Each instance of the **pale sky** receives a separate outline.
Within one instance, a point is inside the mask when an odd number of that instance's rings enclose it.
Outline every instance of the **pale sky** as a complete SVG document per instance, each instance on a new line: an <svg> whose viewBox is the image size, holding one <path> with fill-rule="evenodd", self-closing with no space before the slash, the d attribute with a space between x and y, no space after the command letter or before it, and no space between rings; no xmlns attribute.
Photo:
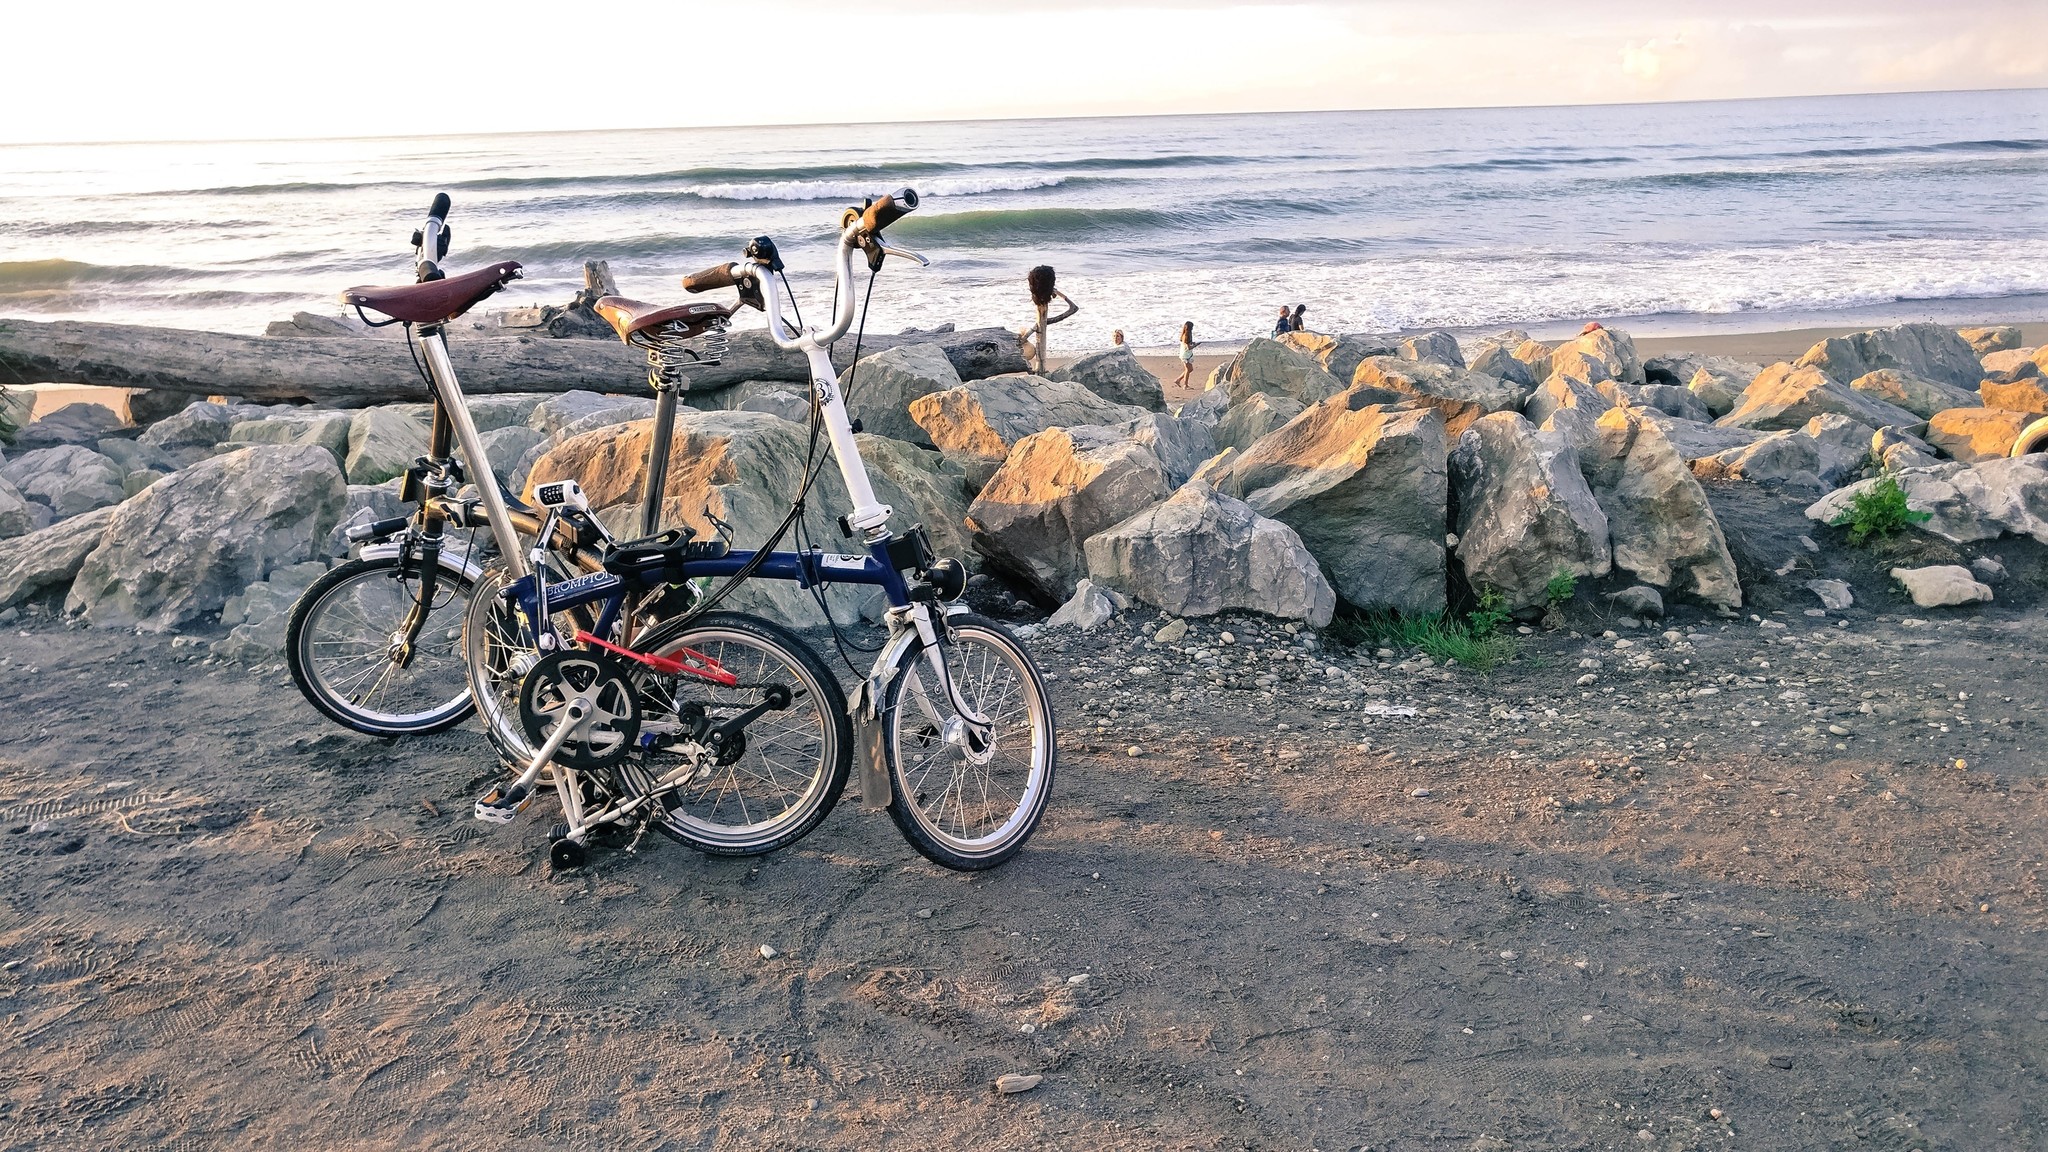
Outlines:
<svg viewBox="0 0 2048 1152"><path fill-rule="evenodd" d="M86 7L47 3L13 5L6 18L8 100L0 142L303 137L1000 117L1600 103L2048 85L2048 3L2041 0L1436 0L1234 3L1227 0L619 0L604 4L463 0L405 4L105 0Z"/></svg>

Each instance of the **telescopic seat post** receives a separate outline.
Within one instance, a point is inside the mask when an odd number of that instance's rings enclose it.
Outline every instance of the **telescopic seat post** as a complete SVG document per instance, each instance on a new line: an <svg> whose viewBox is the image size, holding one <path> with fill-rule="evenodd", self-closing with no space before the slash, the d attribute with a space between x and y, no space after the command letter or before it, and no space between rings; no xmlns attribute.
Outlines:
<svg viewBox="0 0 2048 1152"><path fill-rule="evenodd" d="M654 536L659 526L669 464L672 432L679 389L675 383L655 382L656 406L647 462L640 528L641 537Z"/></svg>

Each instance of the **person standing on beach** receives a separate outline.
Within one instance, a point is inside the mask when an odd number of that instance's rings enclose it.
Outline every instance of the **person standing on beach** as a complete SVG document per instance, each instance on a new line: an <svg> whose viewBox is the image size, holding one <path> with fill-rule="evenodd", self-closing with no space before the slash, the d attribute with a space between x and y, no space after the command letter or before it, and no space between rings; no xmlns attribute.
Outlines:
<svg viewBox="0 0 2048 1152"><path fill-rule="evenodd" d="M1184 322L1179 337L1179 357L1182 363L1182 370L1175 383L1176 388L1185 387L1190 381L1194 367L1194 350L1198 345L1194 338L1194 323L1191 320Z"/></svg>
<svg viewBox="0 0 2048 1152"><path fill-rule="evenodd" d="M1034 326L1018 332L1021 347L1027 363L1035 363L1035 371L1042 376L1047 371L1047 328L1078 313L1078 306L1055 286L1055 270L1050 266L1041 265L1030 269L1027 275L1027 283L1034 305L1036 314ZM1065 310L1057 315L1049 315L1050 306L1055 297L1065 304Z"/></svg>
<svg viewBox="0 0 2048 1152"><path fill-rule="evenodd" d="M1273 333L1274 338L1281 337L1293 330L1290 309L1285 305L1281 305L1279 311L1279 315Z"/></svg>

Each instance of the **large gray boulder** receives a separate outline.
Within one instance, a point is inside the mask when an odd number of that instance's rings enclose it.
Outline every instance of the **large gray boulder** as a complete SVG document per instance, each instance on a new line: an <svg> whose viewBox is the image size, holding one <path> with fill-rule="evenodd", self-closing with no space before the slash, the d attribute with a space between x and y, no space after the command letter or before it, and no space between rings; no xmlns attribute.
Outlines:
<svg viewBox="0 0 2048 1152"><path fill-rule="evenodd" d="M1448 368L1463 369L1467 367L1462 351L1456 339L1451 333L1443 331L1434 331L1402 339L1398 346L1398 357L1405 360L1437 364Z"/></svg>
<svg viewBox="0 0 2048 1152"><path fill-rule="evenodd" d="M141 472L148 472L159 476L176 471L182 464L166 450L133 439L108 438L97 441L96 450L110 460L122 471L125 486L129 477Z"/></svg>
<svg viewBox="0 0 2048 1152"><path fill-rule="evenodd" d="M1050 607L1066 600L1086 570L1082 545L1093 535L1164 499L1173 490L1163 467L1151 450L1110 428L1086 426L1045 431L1022 439L969 507L967 523L975 547L991 569L1009 575L1029 596Z"/></svg>
<svg viewBox="0 0 2048 1152"><path fill-rule="evenodd" d="M1085 356L1050 374L1050 379L1080 384L1106 400L1155 412L1165 412L1166 406L1163 387L1160 380L1145 368L1128 346L1117 346L1107 350Z"/></svg>
<svg viewBox="0 0 2048 1152"><path fill-rule="evenodd" d="M275 413L263 418L238 420L233 423L225 442L235 444L306 444L324 448L334 455L338 464L346 465L354 415L342 411L306 408L294 411Z"/></svg>
<svg viewBox="0 0 2048 1152"><path fill-rule="evenodd" d="M1369 356L1399 356L1401 342L1398 337L1368 334L1330 335L1310 332L1292 332L1278 338L1278 342L1309 357L1335 380L1342 382L1351 380L1358 364Z"/></svg>
<svg viewBox="0 0 2048 1152"><path fill-rule="evenodd" d="M1209 388L1186 401L1174 411L1179 418L1196 420L1213 426L1219 423L1231 406L1231 397L1227 388Z"/></svg>
<svg viewBox="0 0 2048 1152"><path fill-rule="evenodd" d="M2008 456L2020 433L2037 418L2031 414L2004 409L1969 406L1937 412L1927 422L1925 436L1927 441L1954 459L1970 463Z"/></svg>
<svg viewBox="0 0 2048 1152"><path fill-rule="evenodd" d="M119 506L109 506L40 529L32 533L0 542L0 610L61 592L71 584L88 555L101 544Z"/></svg>
<svg viewBox="0 0 2048 1152"><path fill-rule="evenodd" d="M13 441L13 448L24 451L68 445L89 446L124 429L126 424L117 413L103 405L92 403L73 403L59 408L20 428Z"/></svg>
<svg viewBox="0 0 2048 1152"><path fill-rule="evenodd" d="M100 545L85 560L66 600L66 610L99 625L165 630L185 626L221 609L228 598L278 567L310 560L339 517L346 502L346 483L330 452L310 445L274 446L258 445L210 458L164 479L121 505Z"/></svg>
<svg viewBox="0 0 2048 1152"><path fill-rule="evenodd" d="M1396 410L1370 402L1368 390L1350 390L1312 406L1293 421L1206 472L1218 490L1295 529L1341 598L1359 608L1425 616L1445 607L1445 542L1448 486L1444 426L1441 416L1429 409Z"/></svg>
<svg viewBox="0 0 2048 1152"><path fill-rule="evenodd" d="M1207 616L1230 610L1249 610L1324 627L1334 614L1336 595L1296 533L1284 524L1258 514L1247 504L1197 482L1183 485L1169 499L1090 537L1084 546L1090 580L1177 616Z"/></svg>
<svg viewBox="0 0 2048 1152"><path fill-rule="evenodd" d="M335 524L316 551L317 555L324 558L347 557L352 547L347 535L348 529L373 522L411 514L412 508L400 499L401 480L393 480L377 485L348 485L342 510Z"/></svg>
<svg viewBox="0 0 2048 1152"><path fill-rule="evenodd" d="M1626 403L1639 407L1653 409L1681 419L1708 422L1714 419L1714 415L1702 400L1686 388L1660 384L1630 385L1613 382L1606 382L1597 386L1598 390L1616 404Z"/></svg>
<svg viewBox="0 0 2048 1152"><path fill-rule="evenodd" d="M1739 448L1757 441L1770 434L1743 428L1733 428L1676 417L1657 409L1644 408L1636 410L1638 415L1657 426L1686 462Z"/></svg>
<svg viewBox="0 0 2048 1152"><path fill-rule="evenodd" d="M1978 405L1983 402L1976 390L1959 388L1914 376L1896 369L1880 369L1858 377L1850 382L1850 387L1856 391L1876 398L1925 419L1942 410Z"/></svg>
<svg viewBox="0 0 2048 1152"><path fill-rule="evenodd" d="M1979 357L1999 352L2020 349L2023 337L2022 330L2014 324L1957 329L1957 333Z"/></svg>
<svg viewBox="0 0 2048 1152"><path fill-rule="evenodd" d="M1450 366L1435 360L1374 357L1361 362L1353 376L1353 388L1369 387L1383 391L1391 402L1412 400L1435 409L1444 417L1448 437L1454 440L1472 423L1485 415L1518 410L1530 393L1528 389L1501 377L1468 371L1461 366Z"/></svg>
<svg viewBox="0 0 2048 1152"><path fill-rule="evenodd" d="M1745 390L1737 407L1719 419L1718 424L1764 431L1797 430L1814 417L1830 413L1841 414L1872 428L1891 426L1909 430L1916 429L1925 421L1916 414L1850 387L1847 382L1835 380L1815 367L1779 363L1766 368Z"/></svg>
<svg viewBox="0 0 2048 1152"><path fill-rule="evenodd" d="M962 379L942 347L936 344L907 344L862 358L851 372L851 389L848 393L849 415L861 422L865 432L929 446L929 437L910 415L910 403L928 394L961 387Z"/></svg>
<svg viewBox="0 0 2048 1152"><path fill-rule="evenodd" d="M1588 421L1594 420L1613 406L1613 400L1599 389L1597 382L1589 382L1569 375L1550 375L1523 401L1522 412L1532 423L1541 426L1547 424L1560 410L1573 410L1586 417Z"/></svg>
<svg viewBox="0 0 2048 1152"><path fill-rule="evenodd" d="M1591 384L1611 380L1626 384L1643 384L1648 382L1641 360L1631 336L1623 331L1601 327L1596 327L1551 349L1548 355L1546 375L1561 375Z"/></svg>
<svg viewBox="0 0 2048 1152"><path fill-rule="evenodd" d="M571 437L597 429L652 417L655 402L651 397L601 394L584 390L571 390L545 399L532 408L527 420L528 426L545 433L553 443L559 444Z"/></svg>
<svg viewBox="0 0 2048 1152"><path fill-rule="evenodd" d="M1731 608L1743 602L1739 580L1719 524L1697 479L1653 421L1626 407L1609 409L1592 425L1590 441L1579 448L1584 476L1608 518L1614 566L1646 583L1668 591L1687 592L1708 603Z"/></svg>
<svg viewBox="0 0 2048 1152"><path fill-rule="evenodd" d="M1241 453L1258 440L1298 416L1306 407L1290 396L1275 397L1261 391L1253 394L1243 402L1230 407L1216 426L1214 439L1218 448L1235 448Z"/></svg>
<svg viewBox="0 0 2048 1152"><path fill-rule="evenodd" d="M1876 450L1878 431L1836 413L1813 417L1798 433L1814 442L1818 461L1817 475L1827 488L1832 489L1859 478L1868 470L1872 456Z"/></svg>
<svg viewBox="0 0 2048 1152"><path fill-rule="evenodd" d="M1978 385L1978 397L1984 406L2037 415L2048 415L2048 378L2034 376L2003 382L1987 379ZM1956 406L1967 406L1965 402Z"/></svg>
<svg viewBox="0 0 2048 1152"><path fill-rule="evenodd" d="M1905 494L1908 507L1930 516L1913 527L1957 544L1993 539L2007 533L2027 536L2048 545L2048 455L2039 454L1986 461L1972 465L1954 461L1892 473ZM1825 495L1805 511L1808 519L1832 524L1848 510L1853 500L1882 481L1884 477L1873 477Z"/></svg>
<svg viewBox="0 0 2048 1152"><path fill-rule="evenodd" d="M2038 378L2043 375L2041 366L2035 359L2039 349L2033 348L2019 348L1991 353L1982 357L1983 381L1996 384L2008 384L2023 380Z"/></svg>
<svg viewBox="0 0 2048 1152"><path fill-rule="evenodd" d="M1448 459L1458 511L1456 557L1473 587L1498 590L1513 609L1544 605L1549 581L1561 573L1577 577L1604 577L1612 567L1608 520L1581 473L1576 452L1560 433L1539 431L1519 414L1505 412L1481 418L1463 433Z"/></svg>
<svg viewBox="0 0 2048 1152"><path fill-rule="evenodd" d="M0 540L26 535L48 525L55 516L46 506L30 500L4 476L0 476Z"/></svg>
<svg viewBox="0 0 2048 1152"><path fill-rule="evenodd" d="M1120 434L1148 448L1160 462L1168 478L1169 485L1175 487L1185 483L1219 448L1210 427L1199 420L1183 419L1155 412L1134 420L1111 426Z"/></svg>
<svg viewBox="0 0 2048 1152"><path fill-rule="evenodd" d="M1699 366L1684 384L1697 397L1714 417L1724 416L1740 404L1744 390L1764 371L1762 366L1723 357L1703 357Z"/></svg>
<svg viewBox="0 0 2048 1152"><path fill-rule="evenodd" d="M522 488L526 475L524 467L530 465L534 449L549 442L545 433L522 424L509 424L480 434L483 450L500 482L507 490L516 492ZM470 480L474 482L479 478L473 466L470 470ZM468 464L466 457L458 448L457 454Z"/></svg>
<svg viewBox="0 0 2048 1152"><path fill-rule="evenodd" d="M395 405L362 409L354 414L350 423L345 461L347 481L353 484L377 484L401 475L429 450L429 433L427 424L408 411Z"/></svg>
<svg viewBox="0 0 2048 1152"><path fill-rule="evenodd" d="M1480 344L1468 361L1468 366L1473 372L1501 378L1518 386L1526 394L1534 389L1536 381L1527 364L1514 356L1512 346L1490 342Z"/></svg>
<svg viewBox="0 0 2048 1152"><path fill-rule="evenodd" d="M900 529L917 522L923 525L935 553L963 561L971 571L978 566L965 526L969 503L962 473L940 453L905 441L887 438L871 433L860 433L855 438L879 497L897 511L896 526Z"/></svg>
<svg viewBox="0 0 2048 1152"><path fill-rule="evenodd" d="M1752 443L1716 454L1692 460L1689 464L1695 476L1702 479L1752 482L1766 487L1779 488L1811 498L1830 489L1820 476L1822 468L1818 445L1802 432L1782 431L1767 434Z"/></svg>
<svg viewBox="0 0 2048 1152"><path fill-rule="evenodd" d="M480 433L488 433L502 428L528 424L539 405L554 397L555 393L495 393L467 396L467 404L472 420Z"/></svg>
<svg viewBox="0 0 2048 1152"><path fill-rule="evenodd" d="M1290 397L1306 405L1315 403L1344 390L1345 382L1328 371L1310 355L1282 342L1265 338L1255 338L1228 363L1213 370L1207 387L1225 390L1231 404L1239 403L1259 392Z"/></svg>
<svg viewBox="0 0 2048 1152"><path fill-rule="evenodd" d="M138 437L141 442L162 449L186 464L210 454L216 446L227 440L237 420L259 418L268 413L269 409L258 405L231 405L201 400L188 405L175 414L149 425Z"/></svg>
<svg viewBox="0 0 2048 1152"><path fill-rule="evenodd" d="M266 579L252 584L226 601L221 612L220 625L231 630L227 636L210 647L213 656L249 665L277 659L283 656L291 608L302 594L327 571L326 563L316 560L275 568Z"/></svg>
<svg viewBox="0 0 2048 1152"><path fill-rule="evenodd" d="M805 428L765 412L678 410L670 446L672 461L661 503L662 526L689 526L702 538L713 538L717 530L706 512L734 526L736 548L758 547L785 515L803 480L808 439ZM603 519L617 532L637 533L652 419L603 426L557 444L535 460L525 485L529 497L534 486L555 479L576 478ZM944 528L957 522L960 496L946 487L955 483L933 453L872 436L859 439L878 501L893 508L898 529L922 520L942 551L956 546L959 536L947 537ZM758 579L737 588L729 604L803 627L824 622L811 593L792 582ZM853 507L836 467L823 466L807 499L803 523L807 538L828 549L846 549L834 521ZM878 591L834 585L827 598L836 617L844 622L856 612L872 615L882 602ZM920 481L908 487L896 478L913 475ZM891 450L905 454L901 465L890 459ZM793 549L796 540L786 537L779 547Z"/></svg>
<svg viewBox="0 0 2048 1152"><path fill-rule="evenodd" d="M1838 383L1847 384L1879 369L1894 369L1911 376L1966 390L1975 389L1983 371L1976 351L1954 329L1924 321L1865 331L1818 342L1796 362L1796 367L1816 369Z"/></svg>
<svg viewBox="0 0 2048 1152"><path fill-rule="evenodd" d="M1146 416L1146 410L1105 400L1079 384L1024 374L1008 374L968 382L959 387L925 395L910 403L910 413L928 441L943 452L1005 460L1014 445L1026 437L1051 428L1117 424Z"/></svg>
<svg viewBox="0 0 2048 1152"><path fill-rule="evenodd" d="M117 464L92 449L74 444L23 452L0 467L0 477L10 482L22 495L48 508L58 520L120 502L125 496L123 488L124 472Z"/></svg>

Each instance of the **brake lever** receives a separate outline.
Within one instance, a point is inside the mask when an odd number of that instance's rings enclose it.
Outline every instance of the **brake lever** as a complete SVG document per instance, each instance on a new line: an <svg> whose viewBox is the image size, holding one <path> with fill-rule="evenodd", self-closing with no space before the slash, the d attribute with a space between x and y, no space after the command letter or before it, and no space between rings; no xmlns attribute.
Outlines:
<svg viewBox="0 0 2048 1152"><path fill-rule="evenodd" d="M915 252L886 245L882 245L881 250L884 255L894 256L912 261L921 267L928 267L930 262L927 258Z"/></svg>

